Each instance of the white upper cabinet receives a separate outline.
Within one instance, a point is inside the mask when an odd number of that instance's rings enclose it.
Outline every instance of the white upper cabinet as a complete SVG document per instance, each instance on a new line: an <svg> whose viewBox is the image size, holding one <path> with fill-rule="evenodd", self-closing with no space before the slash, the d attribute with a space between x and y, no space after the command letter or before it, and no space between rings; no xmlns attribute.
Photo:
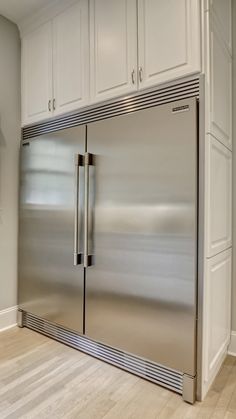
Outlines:
<svg viewBox="0 0 236 419"><path fill-rule="evenodd" d="M136 0L90 0L90 66L91 88L91 101L95 102L131 92L137 90L137 17Z"/></svg>
<svg viewBox="0 0 236 419"><path fill-rule="evenodd" d="M22 66L22 95L23 125L42 120L48 117L71 111L87 104L89 96L89 45L88 12L88 0L80 0L71 4L70 7L65 8L52 19L47 22L34 31L30 31L27 35L23 36L22 43L23 47Z"/></svg>
<svg viewBox="0 0 236 419"><path fill-rule="evenodd" d="M173 79L200 71L201 67L200 62L200 0L138 0L139 44L139 76L140 88L144 88Z"/></svg>
<svg viewBox="0 0 236 419"><path fill-rule="evenodd" d="M21 25L23 50L22 67L22 91L23 125L28 124L77 109L86 105L126 95L144 88L150 87L201 71L200 60L200 0L66 0L58 0Z"/></svg>
<svg viewBox="0 0 236 419"><path fill-rule="evenodd" d="M230 149L232 148L232 59L222 39L215 23L210 22L210 43L209 47L210 51L210 67L209 71L210 75L210 81L209 85L210 89L209 93L210 103L210 118L208 130L220 141Z"/></svg>
<svg viewBox="0 0 236 419"><path fill-rule="evenodd" d="M54 99L53 106L55 115L75 109L86 104L88 100L89 66L89 62L88 21L88 4L86 0L81 0L56 17L53 22L53 56L54 54L53 65Z"/></svg>
<svg viewBox="0 0 236 419"><path fill-rule="evenodd" d="M44 119L51 115L52 103L52 25L50 21L49 23L44 24L23 38L22 43L22 117L23 123L29 123Z"/></svg>

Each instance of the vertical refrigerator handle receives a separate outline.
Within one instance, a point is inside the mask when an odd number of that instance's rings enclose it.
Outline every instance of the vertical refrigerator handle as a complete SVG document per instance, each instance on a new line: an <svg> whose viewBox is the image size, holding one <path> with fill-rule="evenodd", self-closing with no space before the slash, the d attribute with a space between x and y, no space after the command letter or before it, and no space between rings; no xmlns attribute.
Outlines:
<svg viewBox="0 0 236 419"><path fill-rule="evenodd" d="M79 251L79 228L80 224L79 213L79 207L80 187L80 183L79 172L80 166L83 166L83 156L79 154L76 154L75 157L75 200L74 221L74 266L81 264L82 260L82 255Z"/></svg>
<svg viewBox="0 0 236 419"><path fill-rule="evenodd" d="M89 252L89 242L90 226L89 207L90 182L90 166L93 166L93 155L90 153L85 153L84 160L85 172L84 177L85 175L85 192L84 213L84 268L91 266L92 262L92 256Z"/></svg>

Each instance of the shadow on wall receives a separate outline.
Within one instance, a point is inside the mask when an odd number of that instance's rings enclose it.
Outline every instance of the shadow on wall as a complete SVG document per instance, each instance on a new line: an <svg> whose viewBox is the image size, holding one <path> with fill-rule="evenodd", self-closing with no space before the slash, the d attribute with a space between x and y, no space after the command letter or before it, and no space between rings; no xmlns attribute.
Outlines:
<svg viewBox="0 0 236 419"><path fill-rule="evenodd" d="M4 151L3 150L6 146L6 140L3 132L1 126L1 117L0 120L0 181L2 178L2 163ZM2 224L2 200L1 187L0 190L0 224ZM1 182L0 184L1 186Z"/></svg>

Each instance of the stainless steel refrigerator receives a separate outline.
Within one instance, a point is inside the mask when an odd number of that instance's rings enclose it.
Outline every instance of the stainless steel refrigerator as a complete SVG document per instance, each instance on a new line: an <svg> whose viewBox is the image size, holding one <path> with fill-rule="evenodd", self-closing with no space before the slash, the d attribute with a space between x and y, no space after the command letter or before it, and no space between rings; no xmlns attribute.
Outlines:
<svg viewBox="0 0 236 419"><path fill-rule="evenodd" d="M39 136L22 142L21 151L19 253L19 306L21 310L47 322L43 332L52 324L102 344L109 353L109 348L125 354L132 354L134 362L146 360L162 369L160 373L170 370L185 376L186 383L194 383L196 372L197 239L198 173L198 139L197 98L190 98L111 118Z"/></svg>

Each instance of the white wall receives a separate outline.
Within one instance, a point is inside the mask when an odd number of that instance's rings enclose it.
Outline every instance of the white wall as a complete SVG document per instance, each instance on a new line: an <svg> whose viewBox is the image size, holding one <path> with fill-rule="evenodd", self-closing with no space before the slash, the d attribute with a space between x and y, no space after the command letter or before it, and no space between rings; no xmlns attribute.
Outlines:
<svg viewBox="0 0 236 419"><path fill-rule="evenodd" d="M9 324L3 324L9 316L9 310L1 311L17 304L17 212L18 190L18 159L20 136L20 40L17 26L1 16L0 17L0 209L0 315L0 329Z"/></svg>

